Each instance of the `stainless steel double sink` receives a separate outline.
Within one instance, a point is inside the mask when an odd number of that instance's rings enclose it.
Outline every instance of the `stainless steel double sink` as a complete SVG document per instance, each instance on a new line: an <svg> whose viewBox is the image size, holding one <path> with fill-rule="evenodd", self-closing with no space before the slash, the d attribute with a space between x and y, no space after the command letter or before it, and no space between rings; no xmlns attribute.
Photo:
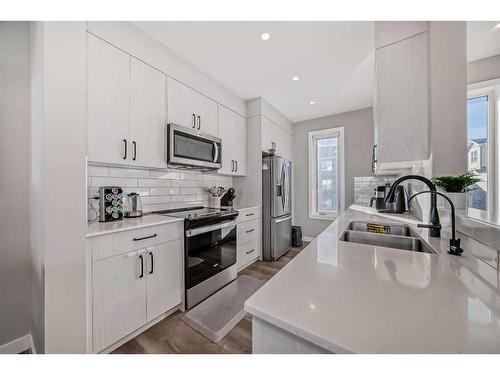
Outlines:
<svg viewBox="0 0 500 375"><path fill-rule="evenodd" d="M387 247L390 248L411 251L433 254L437 253L421 239L409 226L405 225L389 223L363 222L359 221L351 221L349 225L340 238L341 241Z"/></svg>

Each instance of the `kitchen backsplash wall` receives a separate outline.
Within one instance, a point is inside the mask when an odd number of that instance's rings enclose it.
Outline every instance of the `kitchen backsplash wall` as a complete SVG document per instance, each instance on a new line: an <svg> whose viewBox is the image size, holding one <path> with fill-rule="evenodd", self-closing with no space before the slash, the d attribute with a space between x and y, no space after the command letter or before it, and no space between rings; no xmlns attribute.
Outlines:
<svg viewBox="0 0 500 375"><path fill-rule="evenodd" d="M121 186L126 193L136 192L141 195L144 212L148 212L190 206L207 206L209 194L206 189L213 186L221 186L227 188L233 186L233 178L218 175L169 169L163 171L159 170L136 169L102 166L92 166L88 165L88 199L98 195L98 187L103 186ZM95 214L89 206L89 218L95 217ZM97 208L97 202L92 201L93 205Z"/></svg>
<svg viewBox="0 0 500 375"><path fill-rule="evenodd" d="M354 204L364 206L370 206L370 200L374 195L374 191L377 186L382 185L386 183L391 183L396 180L397 176L372 176L368 177L354 177Z"/></svg>

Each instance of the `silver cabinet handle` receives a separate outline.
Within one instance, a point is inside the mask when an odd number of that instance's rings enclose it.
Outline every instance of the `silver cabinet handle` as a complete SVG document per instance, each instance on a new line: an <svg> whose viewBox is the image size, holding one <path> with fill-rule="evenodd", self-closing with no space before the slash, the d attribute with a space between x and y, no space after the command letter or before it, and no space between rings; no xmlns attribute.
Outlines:
<svg viewBox="0 0 500 375"><path fill-rule="evenodd" d="M239 171L238 170L238 161L235 161L236 169L235 167L235 172Z"/></svg>
<svg viewBox="0 0 500 375"><path fill-rule="evenodd" d="M193 123L192 126L193 130L196 126L196 116L193 112L192 117L193 122L192 120Z"/></svg>
<svg viewBox="0 0 500 375"><path fill-rule="evenodd" d="M134 140L132 143L133 143L133 150L134 154L132 160L134 160L135 162L137 155L137 144Z"/></svg>
<svg viewBox="0 0 500 375"><path fill-rule="evenodd" d="M256 229L249 229L251 230L247 230L246 233L250 233L254 231Z"/></svg>
<svg viewBox="0 0 500 375"><path fill-rule="evenodd" d="M234 172L234 160L231 160L231 166L232 164L231 171Z"/></svg>
<svg viewBox="0 0 500 375"><path fill-rule="evenodd" d="M247 255L252 253L252 251L253 253L255 249L251 249L251 250L246 252Z"/></svg>
<svg viewBox="0 0 500 375"><path fill-rule="evenodd" d="M254 214L256 213L247 213L246 215L247 217L252 216L256 215Z"/></svg>
<svg viewBox="0 0 500 375"><path fill-rule="evenodd" d="M123 139L124 145L124 154L123 159L125 160L127 157L127 140L125 139Z"/></svg>
<svg viewBox="0 0 500 375"><path fill-rule="evenodd" d="M198 116L198 130L200 130L201 126L201 118L198 114L197 118Z"/></svg>

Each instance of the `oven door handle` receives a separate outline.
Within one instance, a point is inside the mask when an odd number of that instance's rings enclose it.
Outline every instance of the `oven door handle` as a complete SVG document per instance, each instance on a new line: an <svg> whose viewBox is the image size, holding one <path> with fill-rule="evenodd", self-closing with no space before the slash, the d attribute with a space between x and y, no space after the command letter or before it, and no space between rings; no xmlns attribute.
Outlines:
<svg viewBox="0 0 500 375"><path fill-rule="evenodd" d="M233 228L237 226L237 222L229 222L225 223L206 226L189 230L186 231L186 237L192 237L201 234L209 232L220 229L229 228Z"/></svg>

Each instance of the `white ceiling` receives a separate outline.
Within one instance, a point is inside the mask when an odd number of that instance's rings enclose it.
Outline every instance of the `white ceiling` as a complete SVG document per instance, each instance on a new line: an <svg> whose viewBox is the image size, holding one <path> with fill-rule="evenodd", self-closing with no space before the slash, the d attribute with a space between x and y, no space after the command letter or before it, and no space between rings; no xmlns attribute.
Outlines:
<svg viewBox="0 0 500 375"><path fill-rule="evenodd" d="M245 100L261 96L271 103L293 122L372 106L374 71L374 22L134 22L135 25L182 57L192 65L212 77ZM271 33L271 39L262 42L260 35L265 32ZM292 81L291 76L300 76L300 81ZM309 104L311 100L316 101L314 105Z"/></svg>
<svg viewBox="0 0 500 375"><path fill-rule="evenodd" d="M468 61L473 61L495 55L500 54L500 28L494 28L500 21L469 21L467 24L467 47Z"/></svg>

